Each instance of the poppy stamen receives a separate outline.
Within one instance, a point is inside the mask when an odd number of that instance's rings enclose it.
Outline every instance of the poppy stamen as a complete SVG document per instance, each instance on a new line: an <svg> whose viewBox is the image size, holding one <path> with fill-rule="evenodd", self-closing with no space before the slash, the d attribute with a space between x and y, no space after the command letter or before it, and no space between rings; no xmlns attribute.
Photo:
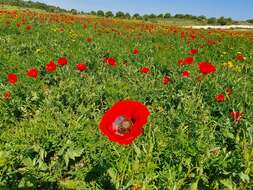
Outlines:
<svg viewBox="0 0 253 190"><path fill-rule="evenodd" d="M117 134L119 135L123 135L129 133L133 125L133 124L132 120L128 119L123 116L121 116L117 118L113 124L113 129L116 130Z"/></svg>

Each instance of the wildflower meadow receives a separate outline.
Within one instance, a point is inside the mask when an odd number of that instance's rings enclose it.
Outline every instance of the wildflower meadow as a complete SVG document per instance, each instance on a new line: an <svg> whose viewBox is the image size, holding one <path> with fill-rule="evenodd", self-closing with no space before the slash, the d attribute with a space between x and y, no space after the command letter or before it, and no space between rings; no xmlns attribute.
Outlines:
<svg viewBox="0 0 253 190"><path fill-rule="evenodd" d="M253 186L253 31L193 29L134 20L127 20L42 12L27 10L0 10L0 189L81 189L94 190L98 189L113 190L178 190L183 189L198 190L217 189L240 190L251 190Z"/></svg>

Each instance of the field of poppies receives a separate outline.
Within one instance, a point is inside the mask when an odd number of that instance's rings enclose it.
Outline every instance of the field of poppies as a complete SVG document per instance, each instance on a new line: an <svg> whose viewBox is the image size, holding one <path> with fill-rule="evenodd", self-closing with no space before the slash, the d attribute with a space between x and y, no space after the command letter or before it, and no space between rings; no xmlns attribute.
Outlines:
<svg viewBox="0 0 253 190"><path fill-rule="evenodd" d="M0 189L58 189L151 190L178 190L183 189L198 190L217 189L240 190L253 189L253 44L253 32L210 30L197 30L133 21L68 15L64 14L52 14L27 11L0 10L0 167Z"/></svg>

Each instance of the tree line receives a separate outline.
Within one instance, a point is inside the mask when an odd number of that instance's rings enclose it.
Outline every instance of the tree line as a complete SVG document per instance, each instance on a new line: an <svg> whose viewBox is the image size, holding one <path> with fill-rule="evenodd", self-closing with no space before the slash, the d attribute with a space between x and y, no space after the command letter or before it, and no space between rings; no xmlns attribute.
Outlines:
<svg viewBox="0 0 253 190"><path fill-rule="evenodd" d="M141 15L137 13L136 13L132 15L128 13L125 13L121 11L114 13L111 11L104 11L100 10L96 11L92 11L88 13L74 9L68 10L55 6L45 4L45 3L29 1L19 0L0 0L0 4L5 4L9 5L22 7L27 8L34 8L44 10L50 12L63 12L70 13L74 15L80 14L83 15L93 15L101 17L119 18L126 19L136 19L143 20L148 21L146 20L165 19L169 19L171 18L184 19L202 21L208 24L215 25L224 25L235 24L239 22L235 21L231 18L220 17L218 18L213 17L209 18L203 15L199 16L195 16L190 14L175 14L174 17L171 13L157 14L159 15L153 14L147 14ZM250 19L246 21L250 23L252 23L253 25L253 19Z"/></svg>
<svg viewBox="0 0 253 190"><path fill-rule="evenodd" d="M158 15L154 14L149 14L141 15L137 13L132 15L132 16L128 13L120 12L122 11L117 12L114 14L110 11L105 12L101 10L96 11L92 11L88 14L93 15L94 15L102 17L112 17L128 19L141 19L145 20L156 19L167 19L172 18L185 19L201 21L204 21L209 24L215 24L224 25L236 23L238 21L235 21L231 18L220 17L218 18L213 17L209 18L203 15L199 16L196 16L188 14L176 14L173 16L172 17L171 13L159 14Z"/></svg>

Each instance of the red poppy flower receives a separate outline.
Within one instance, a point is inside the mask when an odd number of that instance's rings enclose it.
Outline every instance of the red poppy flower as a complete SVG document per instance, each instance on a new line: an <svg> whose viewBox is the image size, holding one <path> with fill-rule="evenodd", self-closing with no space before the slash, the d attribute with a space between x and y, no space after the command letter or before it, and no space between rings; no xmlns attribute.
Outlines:
<svg viewBox="0 0 253 190"><path fill-rule="evenodd" d="M162 82L164 85L168 85L169 84L171 80L169 76L164 76L162 80Z"/></svg>
<svg viewBox="0 0 253 190"><path fill-rule="evenodd" d="M22 25L18 23L17 25L16 23L16 27L18 27L18 28Z"/></svg>
<svg viewBox="0 0 253 190"><path fill-rule="evenodd" d="M13 85L17 82L18 78L16 74L8 74L7 79L10 84Z"/></svg>
<svg viewBox="0 0 253 190"><path fill-rule="evenodd" d="M185 37L185 33L183 32L180 33L181 39L183 39L184 41Z"/></svg>
<svg viewBox="0 0 253 190"><path fill-rule="evenodd" d="M68 60L64 57L60 57L58 60L58 64L61 66L63 66L68 64Z"/></svg>
<svg viewBox="0 0 253 190"><path fill-rule="evenodd" d="M190 50L190 53L193 55L199 52L198 51L198 50L193 48L193 49Z"/></svg>
<svg viewBox="0 0 253 190"><path fill-rule="evenodd" d="M183 65L184 59L180 59L177 63L179 65Z"/></svg>
<svg viewBox="0 0 253 190"><path fill-rule="evenodd" d="M231 118L236 122L237 122L241 119L242 115L242 113L238 112L234 112L234 111L230 113Z"/></svg>
<svg viewBox="0 0 253 190"><path fill-rule="evenodd" d="M6 100L10 100L11 98L11 92L8 90L7 89L4 93L4 99Z"/></svg>
<svg viewBox="0 0 253 190"><path fill-rule="evenodd" d="M146 73L150 72L150 69L147 67L142 67L140 70L141 73Z"/></svg>
<svg viewBox="0 0 253 190"><path fill-rule="evenodd" d="M86 68L88 68L86 64L80 63L78 64L76 64L76 69L80 71L84 71L88 69Z"/></svg>
<svg viewBox="0 0 253 190"><path fill-rule="evenodd" d="M134 49L133 52L133 54L136 54L134 55L139 54L139 50L138 49Z"/></svg>
<svg viewBox="0 0 253 190"><path fill-rule="evenodd" d="M56 70L56 64L52 61L51 61L47 64L46 65L46 71L50 73L57 71Z"/></svg>
<svg viewBox="0 0 253 190"><path fill-rule="evenodd" d="M182 74L183 77L188 78L190 76L190 72L188 71L183 71Z"/></svg>
<svg viewBox="0 0 253 190"><path fill-rule="evenodd" d="M113 58L105 58L105 60L104 61L108 64L112 66L116 66L117 64L116 60Z"/></svg>
<svg viewBox="0 0 253 190"><path fill-rule="evenodd" d="M83 23L83 27L84 29L88 27L88 25L84 24Z"/></svg>
<svg viewBox="0 0 253 190"><path fill-rule="evenodd" d="M194 58L190 56L190 57L185 58L184 63L185 64L192 64L192 63L194 60Z"/></svg>
<svg viewBox="0 0 253 190"><path fill-rule="evenodd" d="M23 24L27 24L26 20L23 19L21 22Z"/></svg>
<svg viewBox="0 0 253 190"><path fill-rule="evenodd" d="M236 56L236 60L238 61L242 61L241 62L245 60L244 56L240 53L239 52Z"/></svg>
<svg viewBox="0 0 253 190"><path fill-rule="evenodd" d="M27 25L25 29L27 30L25 31L29 31L32 27L33 26L29 25L28 26Z"/></svg>
<svg viewBox="0 0 253 190"><path fill-rule="evenodd" d="M188 65L193 63L194 59L194 58L190 56L184 59L180 59L178 62L179 65Z"/></svg>
<svg viewBox="0 0 253 190"><path fill-rule="evenodd" d="M221 94L215 96L216 101L220 102L225 100L225 96L222 92Z"/></svg>
<svg viewBox="0 0 253 190"><path fill-rule="evenodd" d="M150 114L149 111L145 105L136 101L124 100L122 100L112 106L104 115L99 125L99 127L102 133L110 139L108 140L121 144L126 144L124 145L130 144L140 135L142 134L143 128L146 123L147 123L149 114Z"/></svg>
<svg viewBox="0 0 253 190"><path fill-rule="evenodd" d="M33 78L37 78L38 74L38 72L37 68L32 68L27 71L27 76Z"/></svg>
<svg viewBox="0 0 253 190"><path fill-rule="evenodd" d="M203 79L203 77L202 76L198 76L197 79L198 81L202 81Z"/></svg>
<svg viewBox="0 0 253 190"><path fill-rule="evenodd" d="M198 65L199 68L202 73L206 75L206 74L210 74L215 72L216 70L215 66L210 63L204 62L200 62Z"/></svg>
<svg viewBox="0 0 253 190"><path fill-rule="evenodd" d="M207 42L208 46L214 45L213 44L215 43L211 40L209 38Z"/></svg>
<svg viewBox="0 0 253 190"><path fill-rule="evenodd" d="M92 38L87 38L86 41L87 43L91 43L92 42Z"/></svg>

